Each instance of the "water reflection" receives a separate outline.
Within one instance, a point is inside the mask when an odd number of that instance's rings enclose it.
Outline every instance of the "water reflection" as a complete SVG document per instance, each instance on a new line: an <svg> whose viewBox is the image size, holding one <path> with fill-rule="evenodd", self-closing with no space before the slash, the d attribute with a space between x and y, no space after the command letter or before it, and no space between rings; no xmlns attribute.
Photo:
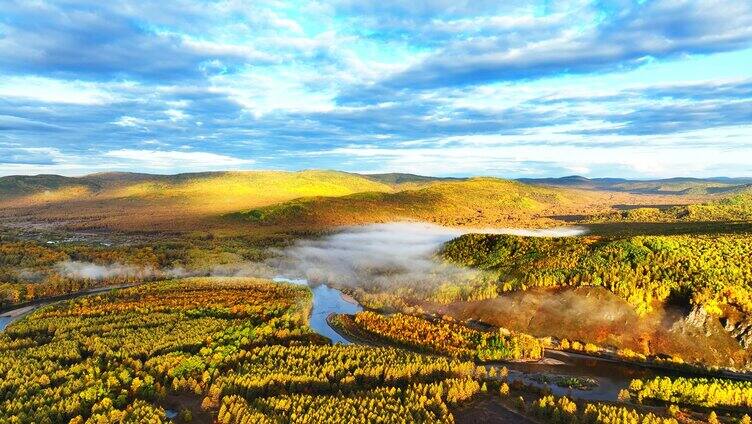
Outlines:
<svg viewBox="0 0 752 424"><path fill-rule="evenodd" d="M6 326L10 324L12 319L10 316L3 316L1 317L0 318L0 331L3 331L6 327Z"/></svg>
<svg viewBox="0 0 752 424"><path fill-rule="evenodd" d="M363 310L363 309L353 298L347 297L339 290L332 288L325 284L320 284L312 288L313 298L313 303L310 317L309 318L309 325L313 331L321 335L330 339L333 343L350 344L350 342L335 331L328 323L327 318L333 314L354 314ZM303 285L308 285L307 281L303 279L289 279L281 277L276 277L275 281L285 282Z"/></svg>

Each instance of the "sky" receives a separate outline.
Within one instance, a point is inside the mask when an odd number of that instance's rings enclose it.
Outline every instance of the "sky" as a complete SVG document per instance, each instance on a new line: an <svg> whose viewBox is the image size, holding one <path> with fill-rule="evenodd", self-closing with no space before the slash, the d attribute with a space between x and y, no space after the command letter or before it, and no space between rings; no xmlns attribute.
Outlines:
<svg viewBox="0 0 752 424"><path fill-rule="evenodd" d="M168 174L196 171L256 169L334 169L364 173L403 172L441 176L555 177L575 174L591 177L752 176L752 0L548 0L544 1L374 0L288 1L278 0L174 1L0 0L0 175L49 173L75 175L114 170Z"/></svg>

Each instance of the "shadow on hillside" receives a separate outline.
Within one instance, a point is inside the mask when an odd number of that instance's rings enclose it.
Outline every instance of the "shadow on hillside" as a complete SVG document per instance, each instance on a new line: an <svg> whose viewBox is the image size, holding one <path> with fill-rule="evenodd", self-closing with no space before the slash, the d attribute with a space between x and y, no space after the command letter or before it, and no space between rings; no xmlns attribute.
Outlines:
<svg viewBox="0 0 752 424"><path fill-rule="evenodd" d="M717 234L752 233L752 222L679 222L675 223L623 222L618 222L614 223L598 223L582 224L582 226L588 229L592 235L615 236L654 235Z"/></svg>

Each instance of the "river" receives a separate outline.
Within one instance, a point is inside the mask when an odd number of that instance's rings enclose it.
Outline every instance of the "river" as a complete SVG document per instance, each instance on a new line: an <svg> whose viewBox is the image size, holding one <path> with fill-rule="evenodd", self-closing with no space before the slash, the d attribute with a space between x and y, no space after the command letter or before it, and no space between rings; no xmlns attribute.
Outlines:
<svg viewBox="0 0 752 424"><path fill-rule="evenodd" d="M652 369L631 364L584 355L551 350L546 350L544 360L536 362L500 362L492 364L509 369L509 380L522 380L527 385L543 387L544 383L536 381L536 376L568 376L591 379L597 381L597 386L589 390L582 390L559 387L552 383L547 384L553 394L573 396L580 399L595 401L616 401L619 390L627 388L632 379L648 379L658 376L694 376L680 371ZM319 284L311 288L313 295L313 304L309 321L309 325L313 331L332 340L333 343L350 344L351 342L342 336L329 325L327 318L332 314L354 314L364 309L353 299L340 291L325 284ZM307 280L276 277L275 281L304 285L308 285Z"/></svg>
<svg viewBox="0 0 752 424"><path fill-rule="evenodd" d="M8 325L11 323L11 319L13 319L9 316L4 316L0 317L0 331L3 331L7 325Z"/></svg>
<svg viewBox="0 0 752 424"><path fill-rule="evenodd" d="M51 303L48 301L39 301L37 303L21 307L5 312L0 317L0 331L4 331L7 326L20 319L24 316L44 305Z"/></svg>
<svg viewBox="0 0 752 424"><path fill-rule="evenodd" d="M311 288L313 295L311 314L309 318L309 325L313 331L330 339L333 343L350 344L351 342L335 331L328 323L327 318L333 314L354 314L364 309L355 300L348 296L344 295L341 291L324 284L319 284ZM276 277L273 281L286 282L301 285L308 285L307 281L303 279L290 279L282 277Z"/></svg>
<svg viewBox="0 0 752 424"><path fill-rule="evenodd" d="M508 367L510 380L521 380L527 384L537 386L544 386L534 380L535 374L584 377L596 380L598 385L591 390L579 390L562 388L550 383L549 385L553 393L559 395L570 395L585 400L600 400L615 401L620 390L627 387L632 379L638 378L645 379L657 376L678 376L687 374L676 371L650 369L630 364L611 361L584 355L547 350L545 354L546 360L538 362L498 362L493 365ZM347 344L351 343L330 326L327 319L331 314L354 314L364 309L353 299L340 291L325 284L319 284L311 288L313 296L309 325L313 331L328 338L334 343ZM0 331L9 324L48 302L41 302L35 305L29 305L7 313L0 318ZM274 281L303 285L308 285L307 280L278 277Z"/></svg>

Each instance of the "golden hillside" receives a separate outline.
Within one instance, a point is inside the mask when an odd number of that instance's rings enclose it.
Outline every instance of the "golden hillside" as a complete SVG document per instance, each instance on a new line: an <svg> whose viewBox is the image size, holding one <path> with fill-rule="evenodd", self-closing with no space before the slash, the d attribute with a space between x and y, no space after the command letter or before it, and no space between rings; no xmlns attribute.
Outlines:
<svg viewBox="0 0 752 424"><path fill-rule="evenodd" d="M6 224L63 226L72 229L111 229L141 231L227 229L233 231L307 229L408 219L425 221L452 226L555 226L593 215L609 216L617 205L693 204L689 196L663 196L533 185L517 181L483 177L464 179L441 179L404 174L362 175L332 171L309 170L300 172L268 171L223 172L164 175L121 173L94 174L76 178L49 175L0 177L0 216Z"/></svg>
<svg viewBox="0 0 752 424"><path fill-rule="evenodd" d="M298 172L259 171L183 174L171 176L157 176L141 174L98 174L77 178L50 176L0 178L0 215L18 220L64 222L72 227L112 227L128 229L180 228L193 226L196 220L240 210L274 204L297 198L315 196L340 196L362 192L390 192L394 189L387 184L344 172L311 170Z"/></svg>
<svg viewBox="0 0 752 424"><path fill-rule="evenodd" d="M261 225L290 225L327 226L383 222L404 219L420 220L455 226L512 225L556 225L562 223L553 216L562 215L587 214L608 208L609 198L601 192L534 186L514 181L486 177L455 181L440 181L427 184L420 188L391 192L375 192L359 193L335 198L331 197L304 198L233 214L230 217Z"/></svg>

